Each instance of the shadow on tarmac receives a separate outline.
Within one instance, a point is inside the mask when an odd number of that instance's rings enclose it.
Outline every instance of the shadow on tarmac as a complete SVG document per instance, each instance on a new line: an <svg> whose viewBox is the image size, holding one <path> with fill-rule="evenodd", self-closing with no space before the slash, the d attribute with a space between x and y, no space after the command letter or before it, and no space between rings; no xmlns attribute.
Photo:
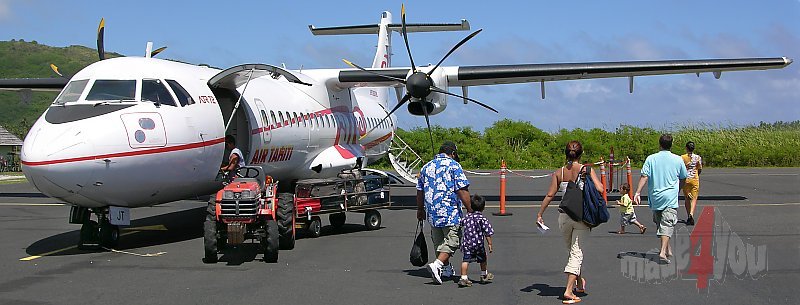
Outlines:
<svg viewBox="0 0 800 305"><path fill-rule="evenodd" d="M536 295L543 296L550 296L561 297L563 294L566 288L562 286L560 287L555 286L551 286L547 284L534 284L527 287L520 289L520 291L530 293L535 291L539 291Z"/></svg>
<svg viewBox="0 0 800 305"><path fill-rule="evenodd" d="M127 234L120 237L119 244L115 250L127 250L174 243L203 237L203 223L205 219L206 207L198 207L190 209L163 214L131 221L131 226L121 228L121 234ZM78 229L45 238L35 242L26 248L26 254L31 255L40 255L59 250L76 246L79 240L80 225L75 225ZM244 244L246 251L237 251L229 253L223 251L223 257L219 261L226 261L230 266L251 261L261 252L257 249L249 249L248 244ZM366 227L362 224L354 224L346 223L340 229L329 225L322 227L321 237L348 234L367 231ZM89 253L105 252L105 249L91 250L82 250L73 248L48 255L49 256L62 256L77 255ZM147 230L135 231L137 227L157 226L162 225L168 230ZM297 229L297 235L298 239L306 238L304 229ZM202 257L202 252L198 249L198 257ZM131 231L125 228L134 228L135 233ZM224 258L225 254L230 254L230 258Z"/></svg>
<svg viewBox="0 0 800 305"><path fill-rule="evenodd" d="M203 237L203 222L205 218L206 206L179 211L131 221L131 226L122 228L121 234L127 235L121 236L117 250L125 250L173 243ZM75 246L79 240L79 229L59 234L35 242L25 249L28 255L40 255L54 251ZM101 249L96 251L73 248L48 255L53 256L62 256L101 252L106 251ZM162 225L168 230L144 230L133 233L125 228L153 226Z"/></svg>

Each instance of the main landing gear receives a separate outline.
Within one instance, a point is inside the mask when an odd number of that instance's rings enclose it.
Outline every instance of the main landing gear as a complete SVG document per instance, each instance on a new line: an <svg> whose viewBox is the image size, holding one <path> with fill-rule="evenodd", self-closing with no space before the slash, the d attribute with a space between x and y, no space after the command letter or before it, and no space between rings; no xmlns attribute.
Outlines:
<svg viewBox="0 0 800 305"><path fill-rule="evenodd" d="M70 223L81 224L80 236L78 248L81 249L113 248L118 245L120 234L119 226L109 223L108 208L96 208L94 209L72 206L70 216ZM93 213L97 220L91 220Z"/></svg>

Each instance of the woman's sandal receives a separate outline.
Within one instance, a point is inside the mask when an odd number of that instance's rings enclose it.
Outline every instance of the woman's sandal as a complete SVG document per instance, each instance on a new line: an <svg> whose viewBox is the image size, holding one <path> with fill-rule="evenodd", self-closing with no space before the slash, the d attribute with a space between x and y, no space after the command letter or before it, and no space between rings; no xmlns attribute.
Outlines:
<svg viewBox="0 0 800 305"><path fill-rule="evenodd" d="M640 234L644 234L646 232L647 228L646 226L642 226L640 229Z"/></svg>
<svg viewBox="0 0 800 305"><path fill-rule="evenodd" d="M581 278L583 283L582 287L577 285L578 284L576 281L576 286L573 288L574 292L581 293L585 293L587 284L587 281L584 279L586 278ZM577 288L580 287L582 288Z"/></svg>
<svg viewBox="0 0 800 305"><path fill-rule="evenodd" d="M572 297L568 297L564 296L564 300L562 300L562 304L574 304L582 301L581 300L578 296Z"/></svg>

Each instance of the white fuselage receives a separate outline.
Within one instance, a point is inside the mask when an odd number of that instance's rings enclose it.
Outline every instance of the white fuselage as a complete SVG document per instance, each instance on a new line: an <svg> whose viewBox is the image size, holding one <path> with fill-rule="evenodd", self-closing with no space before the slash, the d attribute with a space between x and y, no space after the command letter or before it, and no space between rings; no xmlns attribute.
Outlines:
<svg viewBox="0 0 800 305"><path fill-rule="evenodd" d="M21 154L23 173L44 194L78 206L91 207L115 206L130 207L147 206L214 192L220 185L215 179L221 164L228 158L224 143L225 134L234 135L248 165L262 166L268 174L281 181L319 177L331 177L343 169L354 167L359 156L366 162L373 161L386 153L394 131L394 118L389 119L374 131L362 138L387 113L388 88L338 89L327 85L327 80L337 77L338 70L310 70L290 72L312 86L288 82L285 78L265 76L256 78L236 88L233 94L212 90L207 82L221 70L153 58L124 57L104 60L91 65L72 77L71 82L85 81L85 88L77 91L71 101L59 104L59 100L70 91L69 85L33 126L25 140ZM92 88L110 80L135 81L135 91L130 99L104 97L92 92ZM181 106L179 91L187 92L192 100ZM240 94L242 98L229 127L225 128ZM151 89L163 84L160 98L152 98ZM173 98L173 103L151 100ZM175 82L185 90L176 89ZM110 85L112 91L120 89Z"/></svg>

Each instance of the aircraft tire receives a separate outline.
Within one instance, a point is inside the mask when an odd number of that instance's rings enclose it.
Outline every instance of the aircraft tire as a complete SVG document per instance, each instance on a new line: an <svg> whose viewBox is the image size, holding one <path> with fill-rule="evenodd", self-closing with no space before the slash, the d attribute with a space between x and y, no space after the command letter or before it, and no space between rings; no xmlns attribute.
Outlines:
<svg viewBox="0 0 800 305"><path fill-rule="evenodd" d="M78 249L86 250L91 248L90 244L94 244L97 243L99 238L98 233L98 225L96 221L90 220L86 220L82 225L80 231L80 237L78 245Z"/></svg>
<svg viewBox="0 0 800 305"><path fill-rule="evenodd" d="M266 236L262 236L261 243L264 249L264 261L268 263L275 263L278 261L279 245L279 239L278 226L276 221L272 220L267 220L265 226Z"/></svg>
<svg viewBox="0 0 800 305"><path fill-rule="evenodd" d="M218 259L217 252L217 239L216 220L214 216L210 214L207 214L204 224L204 253L205 253L203 261L210 264L212 263L216 263Z"/></svg>
<svg viewBox="0 0 800 305"><path fill-rule="evenodd" d="M99 239L101 247L110 248L116 248L119 242L120 231L118 226L111 224L107 220L101 222L99 233Z"/></svg>
<svg viewBox="0 0 800 305"><path fill-rule="evenodd" d="M279 235L280 250L290 250L294 248L296 239L295 222L295 207L293 194L289 193L278 193L278 205L276 211L276 217Z"/></svg>

